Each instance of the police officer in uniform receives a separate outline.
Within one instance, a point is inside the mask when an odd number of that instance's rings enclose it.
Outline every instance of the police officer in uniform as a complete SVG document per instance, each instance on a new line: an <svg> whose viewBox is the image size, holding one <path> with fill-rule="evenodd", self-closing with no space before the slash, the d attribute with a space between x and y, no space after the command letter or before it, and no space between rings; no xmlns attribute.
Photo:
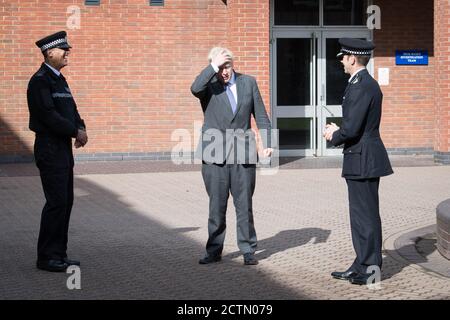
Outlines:
<svg viewBox="0 0 450 320"><path fill-rule="evenodd" d="M72 149L72 138L76 138L74 144L76 148L82 147L87 143L88 139L84 122L81 118L67 82L60 70L67 65L71 46L68 44L66 32L62 31L46 37L36 42L45 59L40 68L31 78L28 85L27 98L30 116L29 127L35 134L34 154L36 164L39 170L46 202L42 212L37 251L37 268L44 270L56 272L65 271L69 265L80 265L79 261L67 259L67 249L69 221L73 202L73 169L74 163Z"/></svg>
<svg viewBox="0 0 450 320"><path fill-rule="evenodd" d="M340 128L334 123L328 124L323 136L335 146L344 145L343 150L344 155L342 176L346 179L348 190L352 241L356 254L356 258L351 266L344 272L334 272L330 274L335 278L349 281L354 284L366 284L373 271L382 266L382 232L379 211L379 200L378 193L380 177L389 175L393 173L387 153L380 136L379 130L382 111L382 93L378 84L369 73L366 68L372 52L375 47L372 42L358 39L340 38L341 49L337 56L344 67L344 72L350 75L350 79L344 94L342 107L343 113L342 124Z"/></svg>

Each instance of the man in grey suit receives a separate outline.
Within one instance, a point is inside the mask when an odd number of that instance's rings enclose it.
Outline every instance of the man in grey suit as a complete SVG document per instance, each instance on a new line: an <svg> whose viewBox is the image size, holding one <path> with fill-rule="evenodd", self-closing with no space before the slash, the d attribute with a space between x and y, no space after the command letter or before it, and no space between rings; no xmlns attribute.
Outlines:
<svg viewBox="0 0 450 320"><path fill-rule="evenodd" d="M237 217L237 241L239 249L243 253L245 265L254 265L258 263L254 254L256 250L257 240L253 219L252 198L255 187L256 168L257 156L255 135L251 129L251 114L255 117L256 123L261 132L263 145L262 156L269 157L273 151L270 147L270 134L266 135L272 128L255 79L253 77L237 73L233 70L233 55L228 49L216 47L210 51L208 59L210 63L197 77L191 87L191 91L200 101L204 116L204 120L199 148L201 152L202 166L202 175L209 198L209 211L208 230L209 236L206 246L206 254L198 263L207 264L220 261L225 237L227 204L230 191L232 195Z"/></svg>

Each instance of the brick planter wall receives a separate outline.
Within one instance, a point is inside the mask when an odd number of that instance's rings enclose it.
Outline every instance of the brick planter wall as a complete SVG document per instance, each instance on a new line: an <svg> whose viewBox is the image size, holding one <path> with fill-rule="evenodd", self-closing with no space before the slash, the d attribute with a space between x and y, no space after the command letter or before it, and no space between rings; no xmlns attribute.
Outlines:
<svg viewBox="0 0 450 320"><path fill-rule="evenodd" d="M437 210L437 245L438 251L446 258L450 260L450 199L442 202L438 205Z"/></svg>

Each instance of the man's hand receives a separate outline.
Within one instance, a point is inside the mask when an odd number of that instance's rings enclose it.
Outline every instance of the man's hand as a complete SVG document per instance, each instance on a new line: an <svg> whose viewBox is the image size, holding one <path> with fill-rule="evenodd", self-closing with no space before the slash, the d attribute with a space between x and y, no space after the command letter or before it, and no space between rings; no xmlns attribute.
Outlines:
<svg viewBox="0 0 450 320"><path fill-rule="evenodd" d="M338 130L339 130L339 128L335 123L331 123L326 125L326 129L323 133L323 135L327 141L331 141L333 136L333 133Z"/></svg>
<svg viewBox="0 0 450 320"><path fill-rule="evenodd" d="M263 149L262 152L262 156L265 158L270 157L272 155L273 151L273 149L271 148L265 148L267 149Z"/></svg>
<svg viewBox="0 0 450 320"><path fill-rule="evenodd" d="M78 133L74 144L75 148L84 147L84 146L88 141L88 137L86 131L81 129L78 129Z"/></svg>
<svg viewBox="0 0 450 320"><path fill-rule="evenodd" d="M77 147L77 149L83 146L78 140L75 140L74 145L76 149Z"/></svg>
<svg viewBox="0 0 450 320"><path fill-rule="evenodd" d="M225 64L231 62L231 56L225 53L225 50L224 50L218 54L212 59L211 63L220 68Z"/></svg>

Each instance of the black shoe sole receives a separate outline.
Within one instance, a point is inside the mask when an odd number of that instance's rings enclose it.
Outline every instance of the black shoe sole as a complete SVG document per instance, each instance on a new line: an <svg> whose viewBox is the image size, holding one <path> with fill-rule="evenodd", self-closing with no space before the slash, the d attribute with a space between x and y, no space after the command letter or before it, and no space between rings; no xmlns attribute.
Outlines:
<svg viewBox="0 0 450 320"><path fill-rule="evenodd" d="M342 280L350 281L351 278L347 277L331 276L335 279Z"/></svg>
<svg viewBox="0 0 450 320"><path fill-rule="evenodd" d="M356 285L365 285L367 284L367 280L363 282L361 281L356 281L352 279L348 281L351 282L349 283Z"/></svg>
<svg viewBox="0 0 450 320"><path fill-rule="evenodd" d="M67 267L59 268L53 268L45 266L37 266L38 269L51 272L65 272L67 269Z"/></svg>

